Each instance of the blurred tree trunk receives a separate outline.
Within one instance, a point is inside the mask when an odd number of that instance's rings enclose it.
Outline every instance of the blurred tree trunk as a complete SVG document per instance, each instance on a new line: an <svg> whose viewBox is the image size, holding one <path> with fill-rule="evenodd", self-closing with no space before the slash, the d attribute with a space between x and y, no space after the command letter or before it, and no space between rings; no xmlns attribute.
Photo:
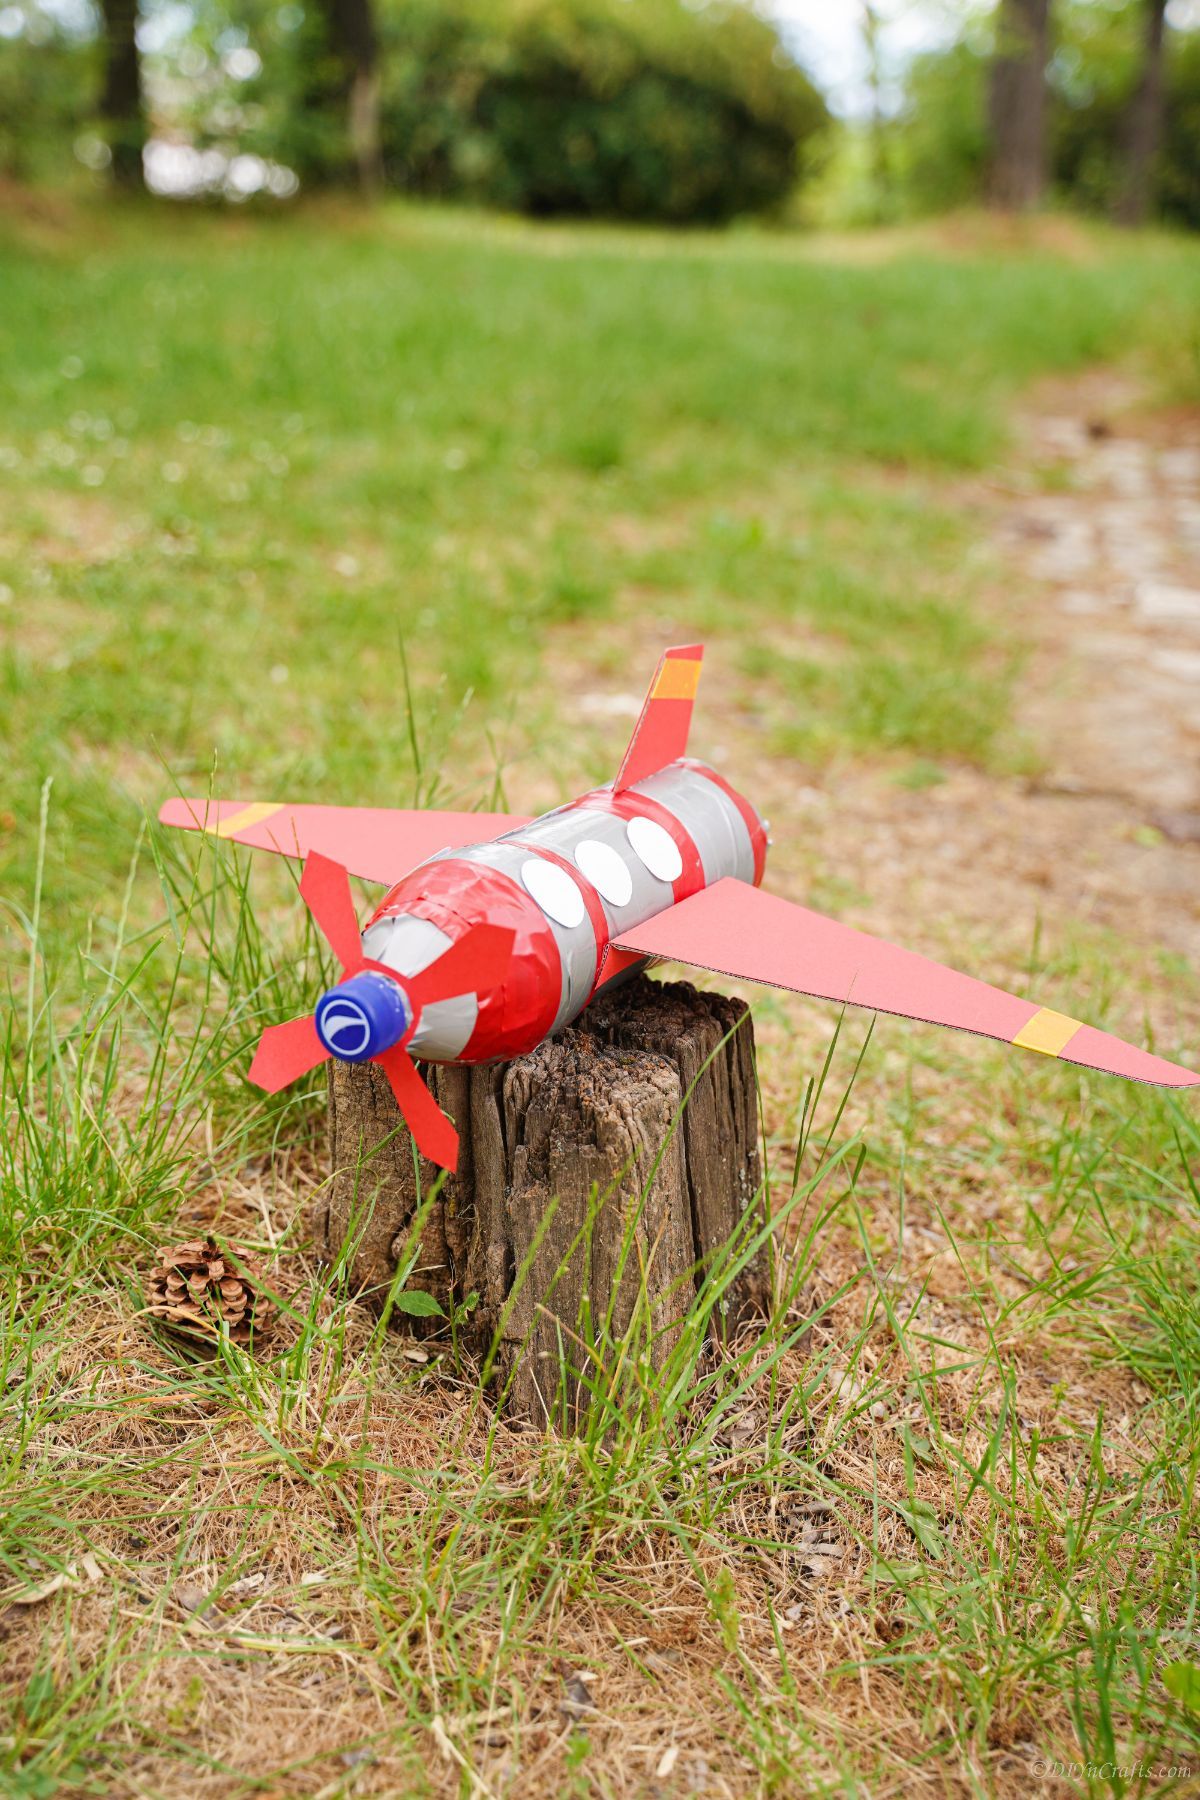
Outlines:
<svg viewBox="0 0 1200 1800"><path fill-rule="evenodd" d="M882 223L892 215L891 177L883 89L884 83L881 38L881 21L877 5L871 0L863 0L863 34L868 66L868 82L871 98L870 133L871 157L871 179L874 192L873 214L875 223Z"/></svg>
<svg viewBox="0 0 1200 1800"><path fill-rule="evenodd" d="M988 191L991 204L1004 210L1024 210L1036 207L1043 195L1046 172L1046 66L1048 61L1050 0L1000 0L997 18L997 41L991 69L989 104L991 151Z"/></svg>
<svg viewBox="0 0 1200 1800"><path fill-rule="evenodd" d="M1124 178L1116 209L1117 219L1124 224L1135 227L1144 223L1149 209L1155 165L1162 139L1164 104L1164 65L1166 0L1146 0L1145 13L1144 55L1141 74L1127 113L1123 137L1125 157Z"/></svg>
<svg viewBox="0 0 1200 1800"><path fill-rule="evenodd" d="M142 153L146 135L142 104L139 62L136 40L137 0L101 0L104 29L104 78L99 111L112 157L112 180L125 189L138 189L143 183Z"/></svg>
<svg viewBox="0 0 1200 1800"><path fill-rule="evenodd" d="M348 142L358 185L368 194L376 193L382 185L383 172L380 138L379 102L378 43L372 0L320 0L329 49L334 68L334 101L342 108Z"/></svg>

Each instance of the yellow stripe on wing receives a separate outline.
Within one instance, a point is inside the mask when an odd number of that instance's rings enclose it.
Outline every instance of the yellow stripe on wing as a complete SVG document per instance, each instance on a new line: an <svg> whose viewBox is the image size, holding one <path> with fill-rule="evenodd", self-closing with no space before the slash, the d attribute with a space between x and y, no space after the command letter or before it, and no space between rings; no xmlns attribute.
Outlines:
<svg viewBox="0 0 1200 1800"><path fill-rule="evenodd" d="M1014 1045L1058 1057L1082 1025L1078 1021L1051 1009L1043 1008L1036 1011L1011 1041Z"/></svg>
<svg viewBox="0 0 1200 1800"><path fill-rule="evenodd" d="M251 804L221 820L217 825L205 825L206 831L223 839L231 838L270 817L282 809L282 803L260 803Z"/></svg>

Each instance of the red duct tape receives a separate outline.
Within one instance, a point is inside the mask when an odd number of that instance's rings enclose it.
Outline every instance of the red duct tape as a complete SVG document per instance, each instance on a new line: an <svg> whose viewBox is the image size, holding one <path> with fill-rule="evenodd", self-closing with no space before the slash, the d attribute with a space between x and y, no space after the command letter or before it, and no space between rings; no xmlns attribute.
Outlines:
<svg viewBox="0 0 1200 1800"><path fill-rule="evenodd" d="M516 880L484 864L450 857L427 863L408 875L390 891L370 922L403 913L428 920L456 942L481 924L506 928L512 932L512 952L498 963L495 977L477 987L478 1015L473 1033L457 1060L468 1063L507 1060L533 1049L552 1027L562 996L563 971L558 945L540 907Z"/></svg>

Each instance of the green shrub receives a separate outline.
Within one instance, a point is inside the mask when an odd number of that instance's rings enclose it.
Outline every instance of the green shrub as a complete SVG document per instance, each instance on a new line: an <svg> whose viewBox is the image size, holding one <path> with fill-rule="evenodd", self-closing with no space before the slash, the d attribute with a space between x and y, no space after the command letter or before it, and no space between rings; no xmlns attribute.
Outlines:
<svg viewBox="0 0 1200 1800"><path fill-rule="evenodd" d="M68 32L37 5L6 6L5 11L21 15L19 26L10 34L0 35L0 174L21 180L64 179L78 169L72 147L94 104L96 60L93 46Z"/></svg>
<svg viewBox="0 0 1200 1800"><path fill-rule="evenodd" d="M1106 62L1097 58L1073 85L1061 84L1053 117L1053 162L1056 182L1075 204L1096 211L1111 211L1119 195L1122 181L1123 136L1126 112L1136 83L1138 66L1135 54L1121 55L1119 44ZM1200 229L1200 35L1169 31L1166 48L1164 136L1155 176L1155 192L1160 215L1169 221Z"/></svg>
<svg viewBox="0 0 1200 1800"><path fill-rule="evenodd" d="M986 57L977 43L963 39L943 51L927 53L914 59L906 84L903 109L897 127L893 173L908 209L918 212L935 212L970 203L981 194L988 153L988 134L986 116Z"/></svg>
<svg viewBox="0 0 1200 1800"><path fill-rule="evenodd" d="M1090 211L1111 212L1120 193L1122 145L1126 112L1137 81L1141 62L1144 21L1143 5L1111 0L1090 7L1073 0L1058 22L1059 41L1052 69L1054 101L1050 120L1052 169L1058 189L1075 205Z"/></svg>
<svg viewBox="0 0 1200 1800"><path fill-rule="evenodd" d="M1200 34L1178 41L1167 72L1167 100L1164 143L1158 171L1158 190L1163 216L1194 229L1200 229Z"/></svg>
<svg viewBox="0 0 1200 1800"><path fill-rule="evenodd" d="M779 204L801 174L828 115L812 84L785 54L773 29L743 5L713 3L696 10L680 0L451 0L450 5L418 0L390 17L384 67L383 138L389 178L398 186L424 195L459 196L532 214L565 213L674 221L713 221Z"/></svg>

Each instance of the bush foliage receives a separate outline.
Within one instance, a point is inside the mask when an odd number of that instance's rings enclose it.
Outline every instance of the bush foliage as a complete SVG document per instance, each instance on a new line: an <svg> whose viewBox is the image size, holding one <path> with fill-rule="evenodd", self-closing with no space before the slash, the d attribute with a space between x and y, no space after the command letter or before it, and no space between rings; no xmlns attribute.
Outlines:
<svg viewBox="0 0 1200 1800"><path fill-rule="evenodd" d="M675 221L717 220L778 204L790 193L826 119L825 106L806 76L786 57L772 28L741 4L711 4L698 11L676 0L504 0L488 4L481 0L417 0L390 20L383 107L384 149L389 176L400 188L429 195L458 196L535 214L566 213Z"/></svg>
<svg viewBox="0 0 1200 1800"><path fill-rule="evenodd" d="M824 102L764 18L738 0L381 0L380 13L383 157L389 183L400 190L540 214L563 213L683 222L715 221L781 204L812 161L828 117ZM200 149L256 152L294 169L308 187L343 178L349 165L344 104L325 68L320 9L272 0L197 0L186 29L175 30L148 60L157 123ZM0 170L26 175L69 170L72 141L91 127L100 88L96 20L60 32L45 11L46 0L22 0L30 25L15 42L0 38ZM228 74L228 51L247 43L262 57L259 73L247 81Z"/></svg>
<svg viewBox="0 0 1200 1800"><path fill-rule="evenodd" d="M49 15L34 6L5 7L15 20L20 16L20 29L0 35L0 175L23 181L52 180L70 172L73 162L72 143L90 115L99 72L99 59L93 44L80 42Z"/></svg>
<svg viewBox="0 0 1200 1800"><path fill-rule="evenodd" d="M1092 81L1084 97L1073 105L1059 105L1055 121L1054 153L1056 177L1063 188L1080 206L1109 211L1119 195L1122 174L1124 117L1136 77L1131 69L1124 80ZM1170 34L1165 74L1164 135L1156 170L1155 186L1158 209L1164 220L1200 230L1200 35Z"/></svg>

